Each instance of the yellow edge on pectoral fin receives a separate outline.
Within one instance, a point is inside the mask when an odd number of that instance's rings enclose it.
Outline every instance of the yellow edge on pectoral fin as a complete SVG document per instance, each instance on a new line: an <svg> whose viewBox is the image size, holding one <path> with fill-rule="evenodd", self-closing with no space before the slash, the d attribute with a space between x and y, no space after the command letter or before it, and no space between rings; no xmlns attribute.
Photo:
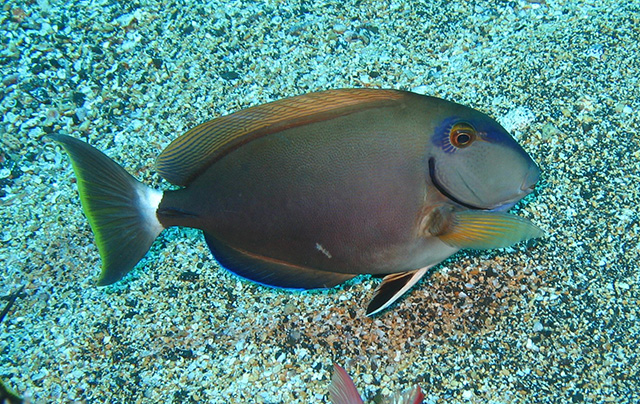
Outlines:
<svg viewBox="0 0 640 404"><path fill-rule="evenodd" d="M438 236L445 243L451 246L463 249L487 249L507 247L521 241L544 236L544 232L529 220L513 215L505 213L474 211L454 212L452 224L444 234Z"/></svg>
<svg viewBox="0 0 640 404"><path fill-rule="evenodd" d="M157 158L156 168L161 176L173 184L186 186L200 173L213 162L235 148L255 138L286 129L347 114L360 108L373 107L395 103L404 97L405 93L395 90L339 89L301 95L283 99L249 108L200 124L173 141Z"/></svg>

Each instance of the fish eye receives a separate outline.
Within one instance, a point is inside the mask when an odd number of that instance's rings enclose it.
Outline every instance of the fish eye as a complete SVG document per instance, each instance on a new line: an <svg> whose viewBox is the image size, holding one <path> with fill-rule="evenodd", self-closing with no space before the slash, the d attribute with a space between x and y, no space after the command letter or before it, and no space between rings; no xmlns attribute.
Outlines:
<svg viewBox="0 0 640 404"><path fill-rule="evenodd" d="M476 140L477 133L474 127L469 124L465 122L461 122L454 124L450 131L450 142L454 147L459 148L464 148L468 146Z"/></svg>

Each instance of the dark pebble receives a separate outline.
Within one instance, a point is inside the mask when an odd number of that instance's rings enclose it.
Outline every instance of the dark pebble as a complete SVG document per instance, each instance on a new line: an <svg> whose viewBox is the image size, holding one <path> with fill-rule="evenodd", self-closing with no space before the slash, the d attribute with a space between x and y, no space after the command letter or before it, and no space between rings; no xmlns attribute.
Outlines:
<svg viewBox="0 0 640 404"><path fill-rule="evenodd" d="M163 61L161 58L152 58L152 63L155 68L159 69L162 67Z"/></svg>
<svg viewBox="0 0 640 404"><path fill-rule="evenodd" d="M183 34L190 34L196 29L193 26L193 25L190 24L183 28Z"/></svg>
<svg viewBox="0 0 640 404"><path fill-rule="evenodd" d="M125 319L129 319L134 317L137 313L138 312L134 310L130 310L123 316Z"/></svg>
<svg viewBox="0 0 640 404"><path fill-rule="evenodd" d="M301 340L302 336L302 335L299 330L293 329L288 332L285 342L289 345L295 345Z"/></svg>
<svg viewBox="0 0 640 404"><path fill-rule="evenodd" d="M50 59L49 62L52 67L56 68L60 68L63 66L55 59Z"/></svg>
<svg viewBox="0 0 640 404"><path fill-rule="evenodd" d="M186 281L192 281L190 282L197 281L199 278L199 273L191 271L185 271L179 275L179 280Z"/></svg>
<svg viewBox="0 0 640 404"><path fill-rule="evenodd" d="M379 34L379 28L375 26L369 24L365 24L361 27L364 29L372 33L373 34Z"/></svg>
<svg viewBox="0 0 640 404"><path fill-rule="evenodd" d="M6 186L12 184L14 180L22 175L22 171L16 161L12 159L10 155L3 153L5 152L0 151L0 168L6 168L10 170L10 176L7 178L0 179L0 190ZM7 196L3 191L1 197Z"/></svg>
<svg viewBox="0 0 640 404"><path fill-rule="evenodd" d="M72 99L75 104L79 107L83 105L85 101L86 97L83 93L79 92L74 92L72 96Z"/></svg>
<svg viewBox="0 0 640 404"><path fill-rule="evenodd" d="M134 298L127 298L125 301L125 305L131 307L136 307L138 304L138 300Z"/></svg>
<svg viewBox="0 0 640 404"><path fill-rule="evenodd" d="M36 75L46 70L48 67L46 63L35 63L31 69L31 72L35 75Z"/></svg>
<svg viewBox="0 0 640 404"><path fill-rule="evenodd" d="M177 297L179 294L179 290L175 287L171 286L167 288L166 292L168 297Z"/></svg>
<svg viewBox="0 0 640 404"><path fill-rule="evenodd" d="M8 86L6 87L16 84L18 81L19 75L17 74L13 74L6 76L2 81L4 86Z"/></svg>
<svg viewBox="0 0 640 404"><path fill-rule="evenodd" d="M225 34L225 30L222 28L220 29L214 29L210 30L210 32L212 35L217 37L221 37Z"/></svg>
<svg viewBox="0 0 640 404"><path fill-rule="evenodd" d="M230 80L234 80L239 78L239 74L237 72L231 71L224 71L226 72L222 72L220 75L223 79Z"/></svg>
<svg viewBox="0 0 640 404"><path fill-rule="evenodd" d="M590 122L582 122L581 125L583 132L586 134L591 131L595 124L596 123Z"/></svg>

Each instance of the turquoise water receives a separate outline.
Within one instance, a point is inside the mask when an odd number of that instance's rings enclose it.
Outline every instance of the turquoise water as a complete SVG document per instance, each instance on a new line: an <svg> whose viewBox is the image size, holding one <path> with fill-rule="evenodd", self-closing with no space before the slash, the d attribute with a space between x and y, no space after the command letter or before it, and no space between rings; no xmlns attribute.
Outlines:
<svg viewBox="0 0 640 404"><path fill-rule="evenodd" d="M592 402L638 402L638 212L639 45L637 40L640 3L594 2L283 2L104 2L8 1L0 20L0 107L3 116L0 135L0 296L24 289L0 326L0 379L32 402L120 402L305 403L326 402L333 362L343 365L367 402L379 402L379 398L419 383L428 403ZM532 220L548 233L541 241L485 252L461 252L443 263L397 305L371 320L363 312L379 281L367 276L322 292L292 292L270 289L241 280L218 267L197 230L166 230L131 276L111 287L95 287L101 261L80 205L70 165L63 152L43 135L60 132L91 142L148 185L168 188L153 169L154 159L169 142L196 124L250 106L306 92L345 87L398 88L433 95L474 107L498 119L543 169L542 184L513 211Z"/></svg>

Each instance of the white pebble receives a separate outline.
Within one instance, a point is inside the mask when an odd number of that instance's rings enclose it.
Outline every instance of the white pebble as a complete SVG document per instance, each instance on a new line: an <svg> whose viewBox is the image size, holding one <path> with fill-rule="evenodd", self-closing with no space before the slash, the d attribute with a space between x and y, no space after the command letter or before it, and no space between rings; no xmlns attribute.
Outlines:
<svg viewBox="0 0 640 404"><path fill-rule="evenodd" d="M133 131L137 131L141 129L144 125L144 122L138 119L136 119L131 122L131 127Z"/></svg>
<svg viewBox="0 0 640 404"><path fill-rule="evenodd" d="M414 87L411 91L418 94L425 95L429 93L430 92L430 88L426 85L422 85L420 86Z"/></svg>
<svg viewBox="0 0 640 404"><path fill-rule="evenodd" d="M75 112L77 117L80 121L84 121L87 117L88 115L88 111L87 109L83 107L78 107Z"/></svg>
<svg viewBox="0 0 640 404"><path fill-rule="evenodd" d="M538 352L540 350L538 346L530 339L527 339L527 341L525 347L530 350Z"/></svg>
<svg viewBox="0 0 640 404"><path fill-rule="evenodd" d="M32 382L33 381L37 381L42 379L46 377L49 373L47 370L47 369L42 368L35 374L31 377Z"/></svg>
<svg viewBox="0 0 640 404"><path fill-rule="evenodd" d="M46 35L53 32L53 28L52 27L49 23L45 22L44 21L41 25L39 33L41 35Z"/></svg>
<svg viewBox="0 0 640 404"><path fill-rule="evenodd" d="M340 23L336 23L333 27L333 31L337 33L341 34L345 32L347 28L344 24Z"/></svg>
<svg viewBox="0 0 640 404"><path fill-rule="evenodd" d="M535 115L532 110L528 108L523 106L519 106L508 111L507 114L497 120L506 128L508 132L512 132L515 130L522 130L528 127L535 119Z"/></svg>
<svg viewBox="0 0 640 404"><path fill-rule="evenodd" d="M543 326L541 322L537 321L536 321L533 326L533 330L534 332L538 332L542 331L544 327Z"/></svg>
<svg viewBox="0 0 640 404"><path fill-rule="evenodd" d="M130 25L133 21L135 17L136 16L132 13L128 13L130 14L124 14L120 16L116 19L116 21L121 27L125 27Z"/></svg>
<svg viewBox="0 0 640 404"><path fill-rule="evenodd" d="M17 122L18 118L18 116L12 112L10 111L4 115L4 121L8 122L9 123L14 124Z"/></svg>

